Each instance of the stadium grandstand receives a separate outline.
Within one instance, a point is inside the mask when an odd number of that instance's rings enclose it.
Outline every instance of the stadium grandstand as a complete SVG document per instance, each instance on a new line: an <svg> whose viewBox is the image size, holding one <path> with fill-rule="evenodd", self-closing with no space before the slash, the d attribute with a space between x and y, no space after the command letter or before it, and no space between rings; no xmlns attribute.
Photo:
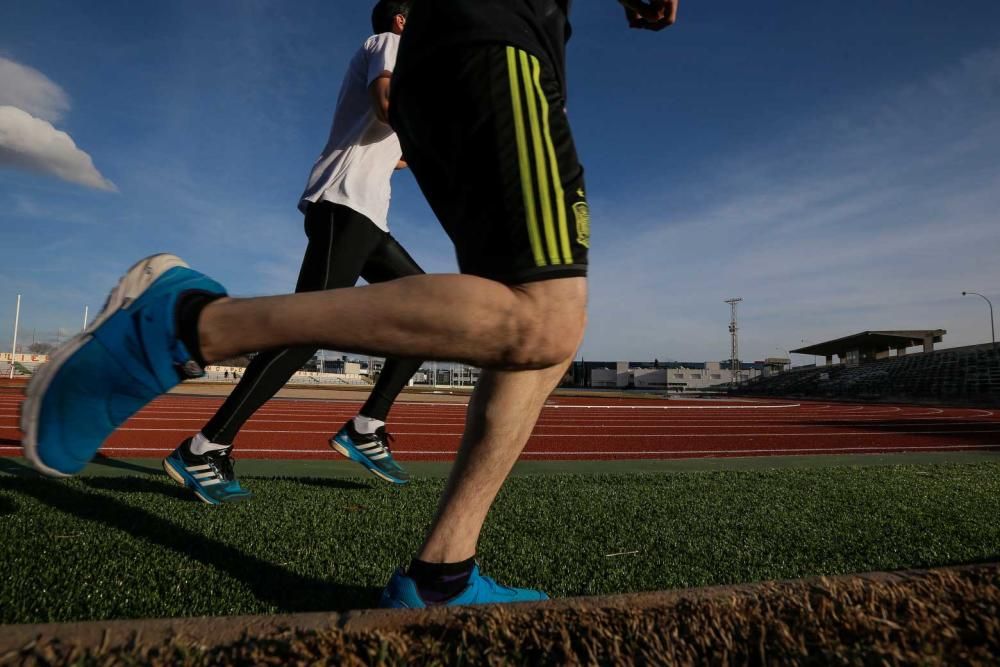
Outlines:
<svg viewBox="0 0 1000 667"><path fill-rule="evenodd" d="M571 365L561 386L565 387L626 389L630 388L664 390L670 393L698 392L728 384L732 376L729 361L687 362L655 360L651 362L621 361L576 361ZM746 382L770 373L772 369L766 361L742 362L737 374L740 382Z"/></svg>
<svg viewBox="0 0 1000 667"><path fill-rule="evenodd" d="M733 393L754 395L875 400L908 400L992 404L1000 400L1000 350L993 343L936 350L933 344L941 342L946 331L939 329L926 330L867 331L790 351L794 353L825 357L826 365L805 366L785 373L755 378L736 389ZM923 348L918 352L907 352L910 347ZM832 363L835 355L840 363Z"/></svg>
<svg viewBox="0 0 1000 667"><path fill-rule="evenodd" d="M923 352L934 352L934 343L940 343L947 332L942 329L923 330L866 331L829 341L810 345L790 351L794 353L825 357L828 366L833 364L833 356L837 356L842 364L854 365L887 358L891 356L904 356L909 348L921 346Z"/></svg>

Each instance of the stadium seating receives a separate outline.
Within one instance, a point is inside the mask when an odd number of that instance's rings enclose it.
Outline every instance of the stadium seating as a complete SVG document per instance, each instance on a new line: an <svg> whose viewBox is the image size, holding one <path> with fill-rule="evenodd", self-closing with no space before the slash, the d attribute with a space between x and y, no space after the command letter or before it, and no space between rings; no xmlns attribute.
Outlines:
<svg viewBox="0 0 1000 667"><path fill-rule="evenodd" d="M736 390L736 394L801 397L879 399L927 399L953 401L987 402L1000 400L1000 349L990 345L978 345L889 358L853 367L841 365L803 368L769 377L756 379Z"/></svg>

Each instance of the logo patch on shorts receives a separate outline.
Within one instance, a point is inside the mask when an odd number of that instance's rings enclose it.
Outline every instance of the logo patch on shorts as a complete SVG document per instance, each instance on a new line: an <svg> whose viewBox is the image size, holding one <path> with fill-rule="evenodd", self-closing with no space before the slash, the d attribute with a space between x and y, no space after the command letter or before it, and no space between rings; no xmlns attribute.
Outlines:
<svg viewBox="0 0 1000 667"><path fill-rule="evenodd" d="M589 207L586 201L582 201L573 204L572 207L575 217L577 243L586 248L589 248L590 229L589 214Z"/></svg>

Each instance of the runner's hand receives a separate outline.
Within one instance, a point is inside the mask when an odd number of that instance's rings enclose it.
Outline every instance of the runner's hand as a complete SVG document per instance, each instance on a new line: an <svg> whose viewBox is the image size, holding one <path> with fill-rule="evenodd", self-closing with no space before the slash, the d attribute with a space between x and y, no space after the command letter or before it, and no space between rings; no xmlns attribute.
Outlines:
<svg viewBox="0 0 1000 667"><path fill-rule="evenodd" d="M676 18L678 0L651 0L647 2L643 0L618 0L625 8L626 17L631 28L644 29L655 31L661 30L673 24Z"/></svg>

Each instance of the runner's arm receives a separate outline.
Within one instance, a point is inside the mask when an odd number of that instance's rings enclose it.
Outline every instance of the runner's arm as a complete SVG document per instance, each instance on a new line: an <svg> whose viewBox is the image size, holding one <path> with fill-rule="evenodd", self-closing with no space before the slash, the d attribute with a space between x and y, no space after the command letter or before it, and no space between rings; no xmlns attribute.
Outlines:
<svg viewBox="0 0 1000 667"><path fill-rule="evenodd" d="M384 71L380 76L372 81L368 88L373 110L377 118L382 122L388 124L389 96L391 76L390 72Z"/></svg>

